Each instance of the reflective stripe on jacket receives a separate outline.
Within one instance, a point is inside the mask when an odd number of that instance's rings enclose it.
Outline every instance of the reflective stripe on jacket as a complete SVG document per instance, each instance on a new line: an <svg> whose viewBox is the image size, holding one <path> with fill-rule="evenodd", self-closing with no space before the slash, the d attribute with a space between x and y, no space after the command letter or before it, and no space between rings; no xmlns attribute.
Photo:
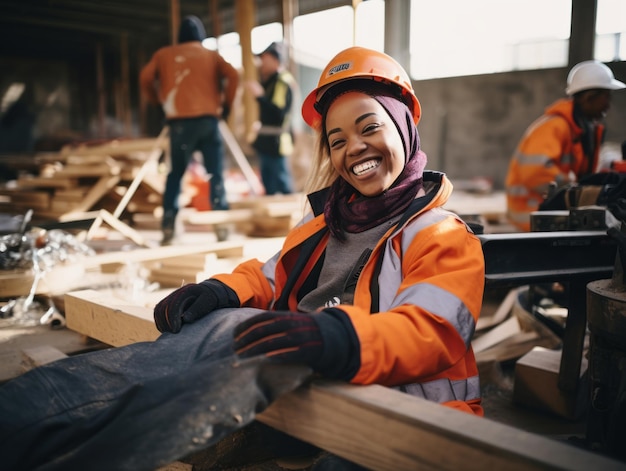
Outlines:
<svg viewBox="0 0 626 471"><path fill-rule="evenodd" d="M452 190L452 185L442 173L424 172L425 188L430 188L426 196L416 199L396 227L389 230L377 244L362 271L356 287L353 305L336 305L350 317L360 342L360 368L351 382L358 384L380 384L394 387L452 407L482 415L478 370L470 344L481 307L484 283L484 261L480 241L456 215L442 209ZM329 237L323 214L310 215L288 234L281 252L265 263L254 260L243 263L230 274L214 276L236 291L243 306L282 310L296 310L299 294L314 288L317 280L311 279L317 271Z"/></svg>
<svg viewBox="0 0 626 471"><path fill-rule="evenodd" d="M576 123L573 116L574 104L572 99L561 99L549 106L541 117L531 124L520 141L510 162L505 184L507 196L507 211L510 222L523 231L530 231L530 213L537 210L543 201L552 181L559 186L576 181L583 176L596 172L599 160L599 150L604 128L601 124L596 127L596 142L594 156L585 156L581 140L583 131Z"/></svg>
<svg viewBox="0 0 626 471"><path fill-rule="evenodd" d="M153 103L162 105L166 118L170 119L206 116L220 116L223 102L232 108L240 77L236 69L215 51L204 48L198 40L161 48L154 53L150 61L142 69L140 75L141 88L147 99Z"/></svg>

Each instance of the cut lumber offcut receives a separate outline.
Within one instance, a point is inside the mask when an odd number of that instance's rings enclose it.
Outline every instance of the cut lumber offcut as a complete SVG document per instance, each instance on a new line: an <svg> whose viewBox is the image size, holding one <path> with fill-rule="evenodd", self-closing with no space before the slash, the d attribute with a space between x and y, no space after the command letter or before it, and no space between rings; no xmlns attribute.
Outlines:
<svg viewBox="0 0 626 471"><path fill-rule="evenodd" d="M191 224L222 224L238 222L249 221L253 218L255 212L251 209L230 209L232 210L208 211L186 211L183 215L185 222L189 222Z"/></svg>
<svg viewBox="0 0 626 471"><path fill-rule="evenodd" d="M130 227L118 220L119 219L138 188L151 165L159 158L162 152L162 147L169 133L169 126L164 126L154 143L150 154L143 164L133 180L127 189L124 195L112 214L107 211L107 214L113 217L105 221L112 227L119 230L120 224L126 227L130 230ZM93 224L88 233L88 238L93 235L105 220L105 214L101 213L99 217L95 219ZM140 245L146 245L142 237L137 233L132 233L127 231L122 233ZM112 219L116 220L120 223L116 224Z"/></svg>
<svg viewBox="0 0 626 471"><path fill-rule="evenodd" d="M500 304L494 314L488 317L480 317L476 325L476 333L481 331L497 325L505 321L506 318L510 315L514 305L516 297L518 294L518 288L514 289L511 289Z"/></svg>
<svg viewBox="0 0 626 471"><path fill-rule="evenodd" d="M495 327L491 330L472 340L472 347L475 353L481 352L503 341L512 336L521 332L521 328L517 318L515 317L511 317L506 321Z"/></svg>
<svg viewBox="0 0 626 471"><path fill-rule="evenodd" d="M623 463L577 447L453 409L379 385L362 386L322 380L317 380L292 392L280 396L264 411L257 416L258 420L277 429L372 470L391 471L410 469L483 471L487 469L506 469L512 471L541 470L584 471L595 469L606 471L624 471ZM138 341L154 340L158 332L148 317L152 316L152 308L117 304L111 297L90 290L66 294L66 312L69 327L87 335L94 331L107 339L105 343L122 345ZM113 330L127 331L132 317L136 318L132 336L112 334ZM70 325L70 319L82 318L81 322Z"/></svg>
<svg viewBox="0 0 626 471"><path fill-rule="evenodd" d="M67 158L74 156L91 156L95 155L102 156L113 156L126 155L137 152L147 152L157 147L162 150L166 150L168 145L167 141L159 141L158 138L145 138L141 139L115 140L103 144L95 145L82 144L78 145L68 145L63 147L60 152L61 155Z"/></svg>
<svg viewBox="0 0 626 471"><path fill-rule="evenodd" d="M115 217L105 209L101 209L95 213L95 218L87 232L86 240L92 240L100 227L104 222L112 228L119 232L126 237L134 242L138 245L148 247L149 245L145 238L137 231ZM94 214L93 212L87 212L83 213L74 213L69 216L79 219L82 219ZM73 220L70 217L70 219L64 218L65 222Z"/></svg>
<svg viewBox="0 0 626 471"><path fill-rule="evenodd" d="M152 308L128 304L128 301L121 300L109 293L92 290L82 290L68 293L64 297L66 322L68 328L112 346L122 346L137 342L155 340L160 334L154 323Z"/></svg>
<svg viewBox="0 0 626 471"><path fill-rule="evenodd" d="M107 193L120 181L119 176L113 175L114 176L105 175L100 178L95 185L93 185L83 199L70 211L66 212L63 216L65 218L73 218L75 213L76 215L89 210Z"/></svg>
<svg viewBox="0 0 626 471"><path fill-rule="evenodd" d="M201 255L211 253L215 253L218 258L225 257L230 257L232 253L237 254L244 250L243 245L241 241L222 241L218 242L212 242L203 244L162 246L151 248L136 249L131 251L101 253L87 258L82 262L87 269L91 268L106 267L106 271L110 272L128 263L139 262L152 262L192 254Z"/></svg>

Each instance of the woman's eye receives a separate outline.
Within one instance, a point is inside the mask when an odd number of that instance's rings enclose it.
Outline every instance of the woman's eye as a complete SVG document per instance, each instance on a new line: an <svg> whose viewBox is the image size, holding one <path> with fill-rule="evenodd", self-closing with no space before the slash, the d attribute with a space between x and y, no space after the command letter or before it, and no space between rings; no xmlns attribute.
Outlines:
<svg viewBox="0 0 626 471"><path fill-rule="evenodd" d="M346 140L340 139L335 139L330 142L330 147L334 149L335 149L342 145L345 141Z"/></svg>
<svg viewBox="0 0 626 471"><path fill-rule="evenodd" d="M364 133L368 133L374 131L379 128L380 125L377 123L373 123L365 126L364 125L363 132Z"/></svg>

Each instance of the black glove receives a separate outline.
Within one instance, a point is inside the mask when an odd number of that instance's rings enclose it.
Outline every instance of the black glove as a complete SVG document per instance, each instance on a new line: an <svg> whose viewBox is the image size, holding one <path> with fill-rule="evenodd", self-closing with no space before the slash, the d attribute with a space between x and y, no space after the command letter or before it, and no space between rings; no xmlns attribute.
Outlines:
<svg viewBox="0 0 626 471"><path fill-rule="evenodd" d="M245 358L257 355L262 355L283 361L306 364L316 371L327 377L349 379L355 375L360 365L359 342L348 316L338 308L316 313L298 313L286 311L265 312L244 321L235 328L234 348L240 357Z"/></svg>
<svg viewBox="0 0 626 471"><path fill-rule="evenodd" d="M226 104L224 104L222 108L222 113L221 118L225 121L227 121L230 114L230 106Z"/></svg>
<svg viewBox="0 0 626 471"><path fill-rule="evenodd" d="M200 283L187 284L176 290L160 301L154 308L154 317L156 326L159 331L176 333L180 331L183 323L190 323L219 308L228 307L239 307L240 303L236 294L231 288L216 280L206 280Z"/></svg>

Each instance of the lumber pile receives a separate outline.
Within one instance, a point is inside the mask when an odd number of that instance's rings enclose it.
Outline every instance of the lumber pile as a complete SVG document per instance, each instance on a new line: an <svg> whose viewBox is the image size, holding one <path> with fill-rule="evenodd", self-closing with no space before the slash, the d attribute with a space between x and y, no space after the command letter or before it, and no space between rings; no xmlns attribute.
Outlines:
<svg viewBox="0 0 626 471"><path fill-rule="evenodd" d="M236 226L239 231L250 237L276 237L285 236L304 215L306 200L305 196L302 192L289 195L271 195L248 197L229 202L231 209L227 211L198 211L188 208L180 215L187 225L201 227L205 225L232 224Z"/></svg>
<svg viewBox="0 0 626 471"><path fill-rule="evenodd" d="M24 213L29 209L34 209L33 217L37 220L61 219L69 215L83 213L95 207L113 212L123 197L130 183L138 173L153 151L163 152L167 140L147 138L141 139L115 140L101 143L66 146L56 153L41 154L36 160L38 167L37 173L20 176L15 182L0 189L0 212L15 213ZM133 199L125 209L130 213L150 213L161 204L161 197L164 186L164 177L158 174L156 160L152 169L144 175Z"/></svg>

